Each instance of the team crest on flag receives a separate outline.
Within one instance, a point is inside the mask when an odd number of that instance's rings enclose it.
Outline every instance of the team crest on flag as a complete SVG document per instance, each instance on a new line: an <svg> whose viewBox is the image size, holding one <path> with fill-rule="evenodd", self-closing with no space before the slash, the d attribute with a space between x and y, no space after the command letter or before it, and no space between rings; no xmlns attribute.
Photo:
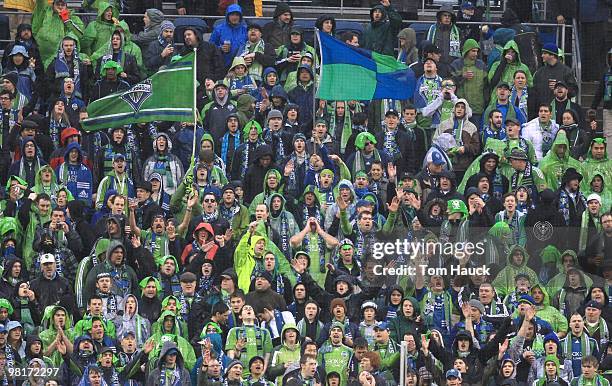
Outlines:
<svg viewBox="0 0 612 386"><path fill-rule="evenodd" d="M147 99L153 95L153 89L152 84L150 79L147 79L142 82L137 84L130 89L122 94L121 97L126 103L128 103L135 112L138 112L143 104Z"/></svg>

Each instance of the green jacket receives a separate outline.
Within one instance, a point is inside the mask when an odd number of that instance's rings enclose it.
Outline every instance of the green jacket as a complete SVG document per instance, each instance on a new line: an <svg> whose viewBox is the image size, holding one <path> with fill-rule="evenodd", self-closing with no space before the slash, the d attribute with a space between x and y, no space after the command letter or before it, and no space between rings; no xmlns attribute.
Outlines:
<svg viewBox="0 0 612 386"><path fill-rule="evenodd" d="M32 30L38 45L45 70L57 55L57 48L64 37L69 34L74 35L78 40L82 37L84 29L84 25L81 19L73 14L71 14L69 19L65 24L61 19L59 15L54 11L52 6L45 0L36 0L36 4L32 16Z"/></svg>
<svg viewBox="0 0 612 386"><path fill-rule="evenodd" d="M124 52L134 56L139 69L142 74L147 73L144 64L140 47L131 41L131 33L128 24L123 20L121 20L118 25L114 27L107 40L100 40L100 46L91 54L91 61L95 64L99 58L110 54L111 56L113 52L111 42L112 33L117 30L121 32L123 36L122 43L123 43L122 48ZM123 68L123 63L119 63Z"/></svg>
<svg viewBox="0 0 612 386"><path fill-rule="evenodd" d="M104 20L104 14L108 8L111 8L113 12L113 17L117 18L120 14L115 7L107 2L101 0L98 5L97 18L88 24L81 40L81 51L90 56L92 54L105 45L111 40L111 37L116 28L112 20L108 21Z"/></svg>
<svg viewBox="0 0 612 386"><path fill-rule="evenodd" d="M405 297L402 302L398 308L397 312L397 316L390 321L389 326L390 334L390 338L395 341L402 340L405 334L409 332L416 333L416 324L415 319L420 313L420 304L415 298L411 297ZM403 312L403 303L409 301L412 305L414 310L413 317L411 318L406 317Z"/></svg>
<svg viewBox="0 0 612 386"><path fill-rule="evenodd" d="M497 169L501 174L506 175L511 174L511 168L506 161L505 156L506 143L501 140L489 138L485 144L483 144L483 153L486 153L488 149L499 156L500 162ZM458 192L463 194L467 183L470 177L480 172L481 166L481 159L483 155L482 153L473 161L467 169L462 180L457 189Z"/></svg>
<svg viewBox="0 0 612 386"><path fill-rule="evenodd" d="M515 289L515 276L520 273L524 273L529 277L531 286L533 286L539 282L538 276L532 269L528 267L529 255L525 249L518 245L516 245L511 248L506 260L507 264L498 274L492 283L493 287L501 294L506 295ZM513 263L512 258L512 254L516 249L520 249L523 253L523 260L522 264L518 266Z"/></svg>
<svg viewBox="0 0 612 386"><path fill-rule="evenodd" d="M267 370L270 378L276 378L276 384L278 385L282 384L282 379L286 369L285 364L294 363L298 363L300 360L301 347L299 342L300 336L296 326L291 323L287 323L283 326L280 338L281 338L281 344L273 349L270 358L270 363ZM293 329L297 331L297 335L298 343L292 348L287 346L284 341L285 333L289 329Z"/></svg>
<svg viewBox="0 0 612 386"><path fill-rule="evenodd" d="M544 175L546 181L547 187L553 190L557 190L560 186L563 175L568 168L574 168L582 174L582 166L580 162L570 156L570 150L569 141L564 130L560 130L557 134L550 150L543 159L539 162L539 168ZM565 145L565 152L562 158L557 155L557 148L561 145Z"/></svg>
<svg viewBox="0 0 612 386"><path fill-rule="evenodd" d="M488 86L487 69L486 65L481 59L472 60L465 58L466 54L472 49L480 47L474 39L467 39L464 44L462 50L462 57L453 61L451 65L452 74L458 87L456 93L458 97L466 99L472 109L473 113L482 114L486 106L487 95L482 90L486 90ZM472 72L474 75L472 79L467 79L462 76L466 72Z"/></svg>
<svg viewBox="0 0 612 386"><path fill-rule="evenodd" d="M380 54L394 56L395 58L395 49L397 45L397 35L401 27L402 22L402 18L392 6L386 7L379 4L370 9L370 17L371 21L366 27L362 37L363 42L362 47ZM383 15L380 21L374 21L372 17L374 10L380 10Z"/></svg>
<svg viewBox="0 0 612 386"><path fill-rule="evenodd" d="M520 51L517 44L514 40L510 40L506 44L503 49L500 59L493 64L488 74L489 85L493 87L492 92L492 96L494 96L496 92L496 88L497 84L504 82L511 86L512 86L514 79L514 75L517 70L521 70L525 71L527 78L527 86L532 88L533 82L533 77L528 67L520 61ZM502 64L502 60L506 63L500 78L496 84L491 83L497 69ZM504 57L509 49L513 49L517 55L514 62L510 63L507 63Z"/></svg>
<svg viewBox="0 0 612 386"><path fill-rule="evenodd" d="M249 206L249 211L250 215L254 215L257 205L265 203L270 195L274 192L283 193L282 184L282 176L280 172L276 169L272 168L266 172L263 182L263 191L255 196ZM271 173L275 174L278 182L278 186L275 191L271 190L267 183L268 177Z"/></svg>
<svg viewBox="0 0 612 386"><path fill-rule="evenodd" d="M192 370L197 360L194 349L188 340L180 336L169 334L154 333L149 339L157 345L150 354L148 363L149 369L154 366L159 358L160 352L165 341L174 341L177 345L180 352L183 357L185 367L190 371Z"/></svg>
<svg viewBox="0 0 612 386"><path fill-rule="evenodd" d="M550 296L544 285L536 284L532 286L531 290L532 294L535 288L539 288L544 294L544 298L541 304L536 304L536 312L538 317L548 322L556 333L562 332L567 333L568 329L568 322L565 316L556 308L550 305ZM518 310L516 310L514 314L518 315Z"/></svg>
<svg viewBox="0 0 612 386"><path fill-rule="evenodd" d="M33 249L33 245L37 229L50 221L50 208L47 215L41 215L38 208L34 202L32 202L28 216L29 216L29 221L24 230L25 233L23 237L22 252L22 256L29 271L32 269L33 260L37 254Z"/></svg>
<svg viewBox="0 0 612 386"><path fill-rule="evenodd" d="M39 335L40 338L43 344L43 350L46 350L53 342L57 336L57 331L53 321L53 317L58 310L62 310L66 313L66 318L64 330L64 333L70 341L74 341L75 335L74 329L72 327L72 320L70 315L64 307L58 306L48 306L44 311L43 318L41 322L43 330ZM62 355L56 350L51 353L50 358L55 368L58 367L63 363Z"/></svg>

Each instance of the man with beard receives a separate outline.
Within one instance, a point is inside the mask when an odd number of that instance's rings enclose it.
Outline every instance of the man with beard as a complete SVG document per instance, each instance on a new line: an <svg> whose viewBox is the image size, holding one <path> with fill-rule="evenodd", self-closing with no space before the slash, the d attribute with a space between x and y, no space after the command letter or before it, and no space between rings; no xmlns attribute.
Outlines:
<svg viewBox="0 0 612 386"><path fill-rule="evenodd" d="M247 29L247 40L243 45L238 48L238 54L244 57L248 70L248 74L258 83L262 81L262 76L265 68L275 65L276 52L271 44L266 44L262 38L262 28L256 23L251 23Z"/></svg>
<svg viewBox="0 0 612 386"><path fill-rule="evenodd" d="M383 130L375 136L378 150L387 154L388 161L394 164L397 168L397 172L400 175L412 168L413 163L418 163L416 159L409 158L411 153L408 146L410 141L407 133L399 128L400 119L398 111L394 110L388 110L385 114L383 126Z"/></svg>
<svg viewBox="0 0 612 386"><path fill-rule="evenodd" d="M8 171L8 175L14 175L19 177L26 181L29 187L33 187L36 182L36 176L38 172L46 163L38 154L38 147L34 137L26 137L21 139L21 152L22 156L20 160L13 162Z"/></svg>
<svg viewBox="0 0 612 386"><path fill-rule="evenodd" d="M569 91L568 84L564 81L560 80L555 83L553 91L554 91L554 97L550 103L552 118L559 126L563 123L563 113L567 110L573 110L577 115L577 119L576 123L580 123L584 122L584 114L581 106L574 102L572 102L568 95ZM541 101L544 103L548 101Z"/></svg>
<svg viewBox="0 0 612 386"><path fill-rule="evenodd" d="M144 181L136 184L136 200L130 200L130 224L135 234L137 228L146 229L151 227L154 219L159 216L161 216L163 221L163 212L158 204L154 203L151 198L152 190L152 184L148 181Z"/></svg>
<svg viewBox="0 0 612 386"><path fill-rule="evenodd" d="M569 320L570 331L566 337L560 341L561 350L565 358L571 359L574 378L582 375L581 363L584 358L592 355L597 357L599 350L596 340L589 336L585 327L584 317L575 311L570 317Z"/></svg>
<svg viewBox="0 0 612 386"><path fill-rule="evenodd" d="M521 185L527 187L529 194L532 200L536 200L539 193L547 187L542 171L531 164L525 151L519 148L513 148L508 158L509 158L512 169L509 179L510 184L509 189L512 191L516 191Z"/></svg>
<svg viewBox="0 0 612 386"><path fill-rule="evenodd" d="M67 348L65 344L59 344L58 351L61 350L61 356L64 363L62 364L61 371L63 383L70 385L78 384L79 380L82 376L82 374L91 372L91 366L95 366L97 362L97 353L92 339L90 335L86 334L76 338L74 342L72 352L68 352ZM98 370L99 376L101 376L101 371Z"/></svg>
<svg viewBox="0 0 612 386"><path fill-rule="evenodd" d="M266 118L267 126L263 132L263 140L271 147L276 159L283 160L289 153L292 134L284 130L283 121L283 115L279 110L271 109Z"/></svg>
<svg viewBox="0 0 612 386"><path fill-rule="evenodd" d="M171 58L173 57L176 50L174 43L174 35L175 27L172 21L164 20L161 24L161 30L157 40L152 41L148 46L144 56L145 58L145 64L150 73L154 73L163 66L166 66L171 63Z"/></svg>
<svg viewBox="0 0 612 386"><path fill-rule="evenodd" d="M486 150L480 158L480 172L469 177L465 186L466 188L473 187L477 187L482 193L481 186L482 177L486 178L488 182L488 190L486 194L499 201L502 197L504 193L508 191L509 187L509 183L508 178L501 173L499 166L499 157L493 150ZM484 202L488 201L488 197L483 197Z"/></svg>
<svg viewBox="0 0 612 386"><path fill-rule="evenodd" d="M191 27L187 27L183 33L185 45L181 54L183 56L192 52L194 48L198 48L196 57L198 73L196 75L197 80L200 84L200 88L213 89L215 81L223 78L224 74L224 63L221 51L213 44L207 41L204 41L201 33L198 29Z"/></svg>
<svg viewBox="0 0 612 386"><path fill-rule="evenodd" d="M610 264L610 256L612 256L612 213L608 212L600 216L602 230L589 246L587 249L585 255L580 257L581 264L588 273L599 274L599 269L603 269L603 267Z"/></svg>
<svg viewBox="0 0 612 386"><path fill-rule="evenodd" d="M50 254L55 260L57 264L56 266L57 273L71 282L74 282L75 279L78 262L73 252L64 244L58 243L54 237L46 231L41 237L39 246L40 250L38 260L34 265L35 269L40 267L40 261L46 260ZM53 220L51 224L54 224Z"/></svg>

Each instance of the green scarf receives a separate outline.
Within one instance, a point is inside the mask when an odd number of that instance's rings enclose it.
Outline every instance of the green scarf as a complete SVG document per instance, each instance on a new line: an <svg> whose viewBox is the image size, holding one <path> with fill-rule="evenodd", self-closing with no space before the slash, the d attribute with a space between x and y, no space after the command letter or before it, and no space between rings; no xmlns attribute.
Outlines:
<svg viewBox="0 0 612 386"><path fill-rule="evenodd" d="M582 251L586 249L587 245L588 230L589 220L591 216L588 209L583 212L581 221L581 225L579 241L579 246L578 251ZM601 231L601 223L597 217L593 218L595 225L595 227L598 233Z"/></svg>

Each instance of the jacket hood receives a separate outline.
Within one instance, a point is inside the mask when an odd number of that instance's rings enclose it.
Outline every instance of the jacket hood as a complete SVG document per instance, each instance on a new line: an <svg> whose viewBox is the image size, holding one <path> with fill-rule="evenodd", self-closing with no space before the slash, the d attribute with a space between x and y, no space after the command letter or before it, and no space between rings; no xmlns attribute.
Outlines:
<svg viewBox="0 0 612 386"><path fill-rule="evenodd" d="M192 235L194 239L197 239L196 235L200 230L204 230L208 232L211 236L210 239L213 240L215 235L214 230L211 224L206 222L200 222L196 227L193 232L193 235Z"/></svg>
<svg viewBox="0 0 612 386"><path fill-rule="evenodd" d="M548 154L554 159L560 161L565 161L569 160L570 156L570 144L565 131L563 130L559 130L554 140L550 150ZM565 145L565 152L563 158L559 158L556 151L560 145Z"/></svg>
<svg viewBox="0 0 612 386"><path fill-rule="evenodd" d="M378 10L382 12L382 18L377 22L380 23L386 21L388 14L387 16L387 12L385 8L382 4L377 4L370 9L370 19L373 23L373 14L375 10Z"/></svg>
<svg viewBox="0 0 612 386"><path fill-rule="evenodd" d="M451 5L445 4L440 7L440 8L436 13L436 19L439 23L441 16L441 14L446 12L450 14L451 16L451 23L455 23L456 21L456 15Z"/></svg>
<svg viewBox="0 0 612 386"><path fill-rule="evenodd" d="M444 170L438 174L441 177L445 177L449 179L451 183L451 190L449 191L455 191L457 187L456 177L454 172L448 170Z"/></svg>
<svg viewBox="0 0 612 386"><path fill-rule="evenodd" d="M255 246L260 240L265 240L263 241L267 244L268 239L266 237L257 235L253 235L250 240L249 249L250 254L251 256L255 256L255 254L254 250Z"/></svg>
<svg viewBox="0 0 612 386"><path fill-rule="evenodd" d="M275 20L277 20L279 16L287 12L291 13L291 23L293 20L293 13L288 3L282 2L278 2L274 11L273 18Z"/></svg>
<svg viewBox="0 0 612 386"><path fill-rule="evenodd" d="M229 15L232 13L238 13L240 16L240 23L242 23L243 19L243 12L241 7L237 4L232 4L227 7L225 15L225 19L228 24L229 24Z"/></svg>
<svg viewBox="0 0 612 386"><path fill-rule="evenodd" d="M343 179L339 181L337 186L339 192L341 188L342 189L346 188L350 190L352 194L352 197L353 201L356 197L356 196L353 184L348 180L344 179Z"/></svg>
<svg viewBox="0 0 612 386"><path fill-rule="evenodd" d="M177 352L176 364L179 369L183 369L183 357L176 343L171 341L165 341L161 349L160 353L158 367L161 369L163 365L165 356L167 355L169 351L174 350Z"/></svg>
<svg viewBox="0 0 612 386"><path fill-rule="evenodd" d="M114 250L120 248L122 249L124 253L124 257L122 265L124 264L126 256L125 255L126 250L124 246L121 242L116 240L112 240L109 245L109 247L107 251L106 252L106 261L110 263L110 258Z"/></svg>
<svg viewBox="0 0 612 386"><path fill-rule="evenodd" d="M309 185L305 187L304 191L300 197L300 202L303 203L305 199L305 195L308 193L312 193L314 194L315 206L318 207L320 206L319 196L317 193L316 187L313 185Z"/></svg>
<svg viewBox="0 0 612 386"><path fill-rule="evenodd" d="M266 172L263 183L263 188L264 194L268 195L272 192L271 191L267 184L267 180L270 174L274 174L276 177L278 182L278 186L276 190L277 192L281 190L280 188L282 180L281 179L282 177L280 172L276 169L272 168ZM281 194L281 198L283 198L283 206L284 208L284 198Z"/></svg>
<svg viewBox="0 0 612 386"><path fill-rule="evenodd" d="M43 329L49 329L55 331L57 330L53 322L53 318L56 313L60 310L64 311L66 316L65 329L67 330L72 328L72 320L70 315L67 310L63 306L57 305L50 305L45 308L43 315L42 322Z"/></svg>
<svg viewBox="0 0 612 386"><path fill-rule="evenodd" d="M274 160L274 154L270 145L266 144L259 146L256 150L254 155L253 164L257 164L259 161L259 159L263 157L268 155L272 157L272 160ZM264 187L265 185L265 179L264 181ZM280 179L279 182L280 184Z"/></svg>
<svg viewBox="0 0 612 386"><path fill-rule="evenodd" d="M480 170L481 172L485 170L485 165L488 160L492 158L496 160L497 164L498 167L499 165L499 160L500 158L498 154L493 151L489 149L486 149L482 154L479 161L480 165Z"/></svg>
<svg viewBox="0 0 612 386"><path fill-rule="evenodd" d="M281 337L281 344L284 344L285 336L285 332L290 329L292 329L296 331L297 333L297 338L296 342L300 343L300 335L299 330L295 324L293 323L285 323L283 327L282 326Z"/></svg>
<svg viewBox="0 0 612 386"><path fill-rule="evenodd" d="M119 17L119 13L117 9L113 5L108 2L104 1L100 1L98 4L97 18L95 19L101 22L108 23L113 23L113 21L108 21L104 20L103 16L107 9L110 8L112 9L113 15L115 18Z"/></svg>
<svg viewBox="0 0 612 386"><path fill-rule="evenodd" d="M126 307L127 299L129 298L133 298L135 302L136 305L135 312L134 316L138 314L139 310L139 306L138 297L132 294L129 294L125 296L124 301L124 307L123 312L124 310L124 316L127 315Z"/></svg>
<svg viewBox="0 0 612 386"><path fill-rule="evenodd" d="M281 213L285 208L286 200L283 195L280 194L275 192L269 195L266 201L266 204L270 213L270 217L272 218L276 218L280 217ZM277 216L273 215L272 205L272 201L274 197L279 197L281 200L281 206Z"/></svg>
<svg viewBox="0 0 612 386"><path fill-rule="evenodd" d="M279 97L283 99L285 104L289 99L288 95L287 93L283 87L279 84L278 84L274 86L270 92L269 97L271 99L275 97Z"/></svg>
<svg viewBox="0 0 612 386"><path fill-rule="evenodd" d="M420 304L416 298L410 296L406 297L402 300L402 306L398 311L398 315L400 315L405 318L406 318L405 314L403 312L403 303L407 301L411 303L413 307L414 311L413 314L413 318L416 318L419 314L420 316Z"/></svg>
<svg viewBox="0 0 612 386"><path fill-rule="evenodd" d="M157 153L157 139L161 137L164 137L166 140L167 144L167 148L165 152L167 154L171 153L172 147L172 142L170 138L167 134L163 132L159 132L155 138L155 140L153 143L153 148Z"/></svg>
<svg viewBox="0 0 612 386"><path fill-rule="evenodd" d="M504 46L503 51L501 56L504 56L509 49L513 49L517 54L516 58L515 63L521 63L520 55L520 51L518 46L516 42L513 40L509 40Z"/></svg>
<svg viewBox="0 0 612 386"><path fill-rule="evenodd" d="M512 256L516 250L520 250L522 252L523 256L523 261L519 268L522 268L527 267L527 264L529 260L529 255L526 250L526 249L519 245L514 245L510 250L507 257L507 264L516 268L517 267L512 261Z"/></svg>
<svg viewBox="0 0 612 386"><path fill-rule="evenodd" d="M266 67L263 72L262 78L264 85L269 86L268 82L267 81L267 76L272 73L274 73L278 75L278 71L273 67ZM242 94L245 95L250 95L248 94Z"/></svg>
<svg viewBox="0 0 612 386"><path fill-rule="evenodd" d="M164 16L163 12L159 10L154 8L149 8L151 9L147 9L145 13L150 17L151 23L149 27L149 29L159 26L164 20Z"/></svg>
<svg viewBox="0 0 612 386"><path fill-rule="evenodd" d="M463 119L461 120L466 121L470 119L468 118L471 118L473 114L472 110L467 100L463 98L459 98L455 103L455 105L459 103L463 103L465 107L465 114Z"/></svg>
<svg viewBox="0 0 612 386"><path fill-rule="evenodd" d="M476 42L476 40L469 38L471 39L467 39L464 44L462 50L462 55L464 58L466 54L471 50L475 48L480 49L478 42Z"/></svg>
<svg viewBox="0 0 612 386"><path fill-rule="evenodd" d="M45 170L46 171L50 172L51 176L51 181L50 186L54 186L57 184L56 177L55 173L52 167L48 165L44 165L36 172L35 181L35 185L40 186L42 186L42 174Z"/></svg>
<svg viewBox="0 0 612 386"><path fill-rule="evenodd" d="M73 149L77 150L79 154L78 159L79 163L83 161L83 156L81 147L78 142L73 142L67 145L64 154L64 159L67 164L69 159L69 154Z"/></svg>
<svg viewBox="0 0 612 386"><path fill-rule="evenodd" d="M461 340L467 340L469 341L469 345L468 352L472 351L473 345L472 334L466 330L460 330L456 335L452 345L452 351L455 355L458 351L458 341Z"/></svg>
<svg viewBox="0 0 612 386"><path fill-rule="evenodd" d="M35 159L38 155L38 153L39 149L34 138L35 137L24 137L21 141L20 146L21 154L24 155L25 153L25 145L30 142L34 143L36 149L35 154Z"/></svg>
<svg viewBox="0 0 612 386"><path fill-rule="evenodd" d="M244 57L240 56L236 56L233 60L231 65L230 70L231 71L238 66L242 65L243 66L246 68L248 68L245 61Z"/></svg>
<svg viewBox="0 0 612 386"><path fill-rule="evenodd" d="M417 40L416 33L414 29L410 28L404 28L398 33L397 38L401 38L406 40L407 44L407 50L409 50L416 46Z"/></svg>
<svg viewBox="0 0 612 386"><path fill-rule="evenodd" d="M299 76L301 71L305 70L310 74L311 78L311 83L314 79L314 76L313 71L311 66L307 64L300 64L297 69L296 78L296 82L299 83Z"/></svg>
<svg viewBox="0 0 612 386"><path fill-rule="evenodd" d="M592 153L592 146L596 143L601 143L602 138L594 138L590 143L588 151L586 155L586 159L591 160L593 160ZM604 156L603 160L598 161L600 162L607 161L608 159L607 151L604 151ZM605 140L605 138L603 143L606 144Z"/></svg>
<svg viewBox="0 0 612 386"><path fill-rule="evenodd" d="M535 305L540 305L546 307L546 306L550 306L550 296L547 291L545 287L537 283L531 287L531 294L533 294L533 290L537 288L541 290L543 293L543 299L541 304L537 304Z"/></svg>
<svg viewBox="0 0 612 386"><path fill-rule="evenodd" d="M243 94L237 99L237 103L236 107L238 112L247 113L251 112L252 108L252 104L256 102L256 98L249 94ZM238 116L232 113L227 117L234 116Z"/></svg>

